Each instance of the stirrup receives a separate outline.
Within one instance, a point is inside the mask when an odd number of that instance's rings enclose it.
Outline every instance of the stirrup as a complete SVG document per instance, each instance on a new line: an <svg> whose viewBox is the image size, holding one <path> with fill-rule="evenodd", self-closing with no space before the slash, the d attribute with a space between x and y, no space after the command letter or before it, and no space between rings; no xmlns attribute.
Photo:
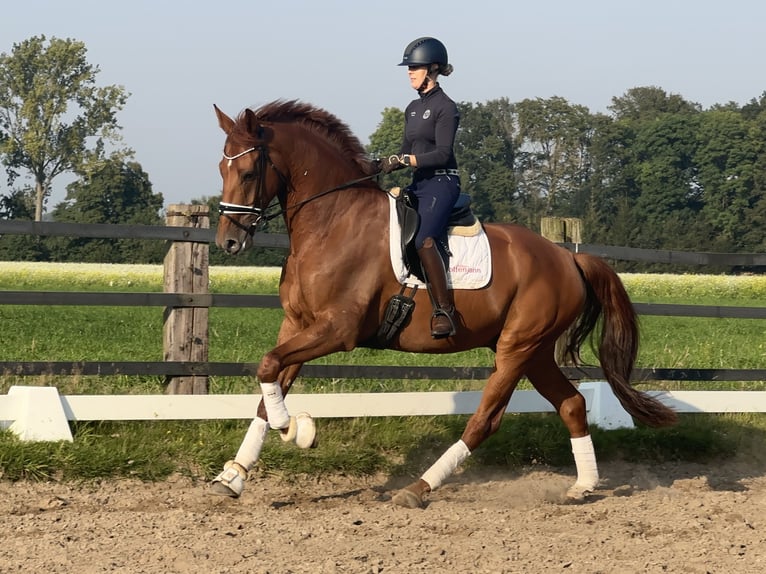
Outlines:
<svg viewBox="0 0 766 574"><path fill-rule="evenodd" d="M445 338L453 336L456 334L456 325L453 317L454 307L450 311L440 308L435 308L431 320L431 334L432 338L437 339ZM449 332L435 331L433 327L433 320L440 316L446 317L449 323Z"/></svg>

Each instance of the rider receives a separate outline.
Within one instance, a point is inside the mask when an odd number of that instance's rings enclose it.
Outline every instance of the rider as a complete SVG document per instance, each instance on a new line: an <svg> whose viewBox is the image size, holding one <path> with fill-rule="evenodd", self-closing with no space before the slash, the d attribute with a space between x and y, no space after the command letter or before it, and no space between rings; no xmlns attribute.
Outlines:
<svg viewBox="0 0 766 574"><path fill-rule="evenodd" d="M405 108L405 121L404 136L399 155L395 155L379 160L378 167L385 174L407 166L414 169L412 183L408 188L417 198L420 227L415 239L415 244L423 269L434 310L431 326L433 338L444 338L455 334L454 306L447 284L446 268L435 241L445 234L449 215L460 194L460 182L453 147L459 120L459 112L455 102L448 97L437 81L438 75L447 76L452 73L453 67L448 61L447 51L443 43L433 37L421 37L410 43L405 49L400 66L407 66L410 84L420 95Z"/></svg>

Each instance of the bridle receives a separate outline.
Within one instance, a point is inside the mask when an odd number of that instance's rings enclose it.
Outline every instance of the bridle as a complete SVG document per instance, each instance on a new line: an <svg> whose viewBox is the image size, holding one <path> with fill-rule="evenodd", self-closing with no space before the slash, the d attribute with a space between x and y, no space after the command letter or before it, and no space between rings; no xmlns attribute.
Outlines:
<svg viewBox="0 0 766 574"><path fill-rule="evenodd" d="M223 201L219 202L219 214L226 216L237 226L252 234L263 224L290 211L298 208L314 200L334 192L352 187L357 184L378 177L378 173L355 179L316 194L286 207L286 201L287 191L294 188L287 177L278 169L270 158L267 145L262 144L247 149L234 155L230 156L223 152L223 158L228 160L230 166L233 160L253 152L259 152L255 193L255 201L261 201L261 206L236 204ZM277 194L280 209L273 213L266 213L274 204L263 206L263 193L266 183L266 168L269 166L274 170L282 183ZM251 214L257 216L248 228L234 220L231 215Z"/></svg>
<svg viewBox="0 0 766 574"><path fill-rule="evenodd" d="M280 214L265 214L269 206L244 205L220 201L219 206L219 214L228 217L234 224L252 234L260 224L264 224ZM265 187L266 171L267 165L271 165L284 185L289 187L289 181L273 163L268 154L268 148L264 143L259 146L255 146L230 156L223 152L223 158L229 161L228 165L231 166L232 161L255 151L259 151L257 169L258 175L255 185L255 200L263 202L263 191ZM256 216L255 220L247 228L230 217L231 215L251 214ZM280 193L280 202L282 202L282 197Z"/></svg>

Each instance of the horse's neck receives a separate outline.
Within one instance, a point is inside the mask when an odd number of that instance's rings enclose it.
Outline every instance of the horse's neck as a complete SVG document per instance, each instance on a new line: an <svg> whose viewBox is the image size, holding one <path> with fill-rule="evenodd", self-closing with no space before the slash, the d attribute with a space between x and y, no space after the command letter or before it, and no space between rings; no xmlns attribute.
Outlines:
<svg viewBox="0 0 766 574"><path fill-rule="evenodd" d="M338 154L338 150L331 144L300 126L287 126L281 134L289 144L284 147L292 150L291 161L289 168L290 190L286 198L285 217L292 243L302 248L304 243L312 250L320 249L325 239L356 241L358 237L369 235L371 231L379 235L381 229L385 229L387 236L388 202L385 193L365 181L354 187L338 189L363 177L363 173Z"/></svg>
<svg viewBox="0 0 766 574"><path fill-rule="evenodd" d="M325 180L321 189L312 184L296 188L295 198L288 198L287 224L292 244L297 248L320 249L326 241L339 242L356 242L360 239L368 238L373 234L378 237L384 232L388 236L388 204L385 192L371 188L351 188L333 191L325 195L321 194L356 178L350 175L350 179L329 183ZM289 205L308 200L291 214Z"/></svg>

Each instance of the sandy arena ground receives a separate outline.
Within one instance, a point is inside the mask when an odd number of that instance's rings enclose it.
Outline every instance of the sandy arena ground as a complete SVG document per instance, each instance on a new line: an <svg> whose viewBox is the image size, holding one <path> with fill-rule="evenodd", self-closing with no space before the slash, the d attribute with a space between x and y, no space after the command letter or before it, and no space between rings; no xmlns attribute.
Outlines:
<svg viewBox="0 0 766 574"><path fill-rule="evenodd" d="M406 479L332 477L286 481L275 477L250 478L241 500L208 496L207 485L178 477L159 483L115 481L83 485L0 481L0 572L91 573L313 573L590 573L766 573L766 473L739 463L716 468L686 464L651 466L614 463L601 466L602 486L584 505L563 504L562 495L573 480L572 468L563 473L533 468L513 475L470 471L454 477L430 496L426 509L411 510L393 506L389 497Z"/></svg>

